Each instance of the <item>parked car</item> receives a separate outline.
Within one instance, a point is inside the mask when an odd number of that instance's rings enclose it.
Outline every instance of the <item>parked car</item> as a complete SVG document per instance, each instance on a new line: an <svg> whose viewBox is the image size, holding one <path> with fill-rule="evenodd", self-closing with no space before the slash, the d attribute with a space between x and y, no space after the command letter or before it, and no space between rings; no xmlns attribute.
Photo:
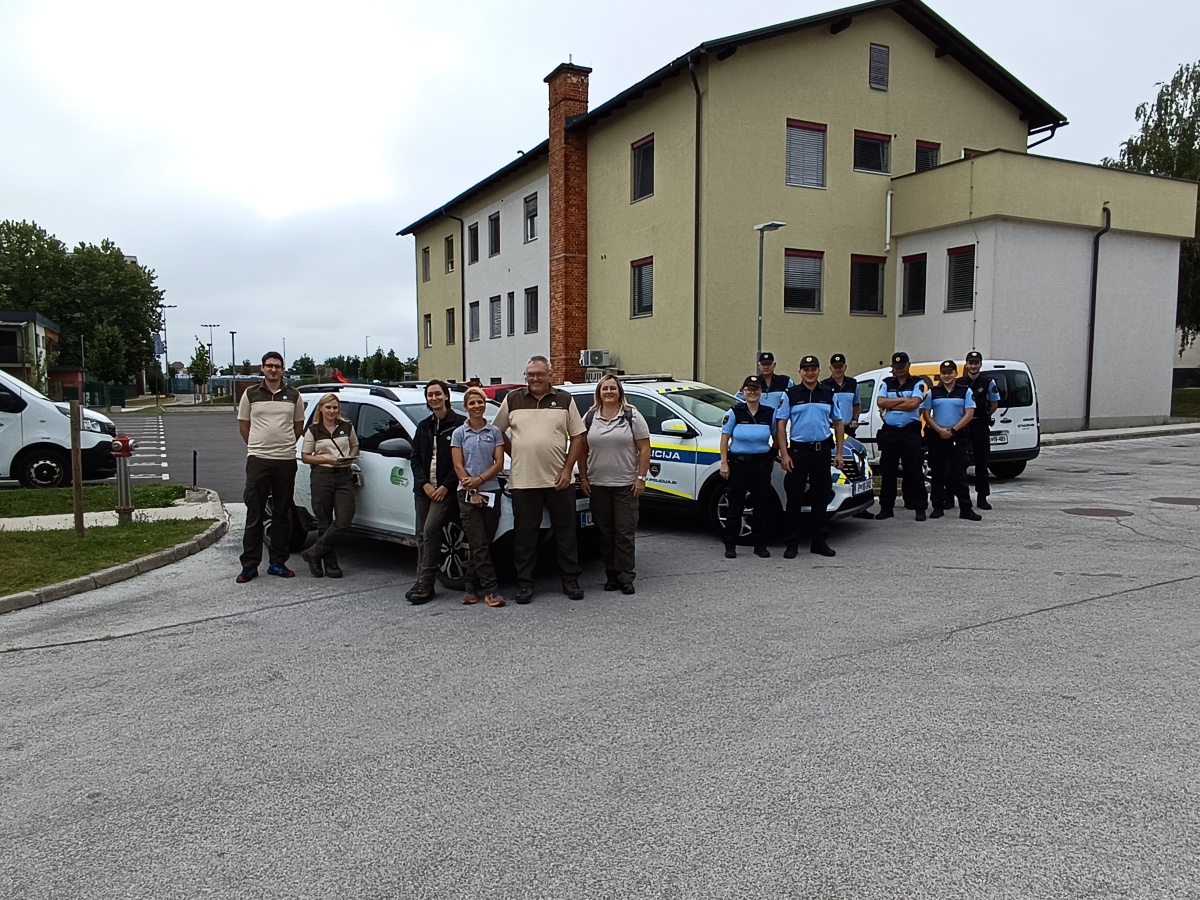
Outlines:
<svg viewBox="0 0 1200 900"><path fill-rule="evenodd" d="M26 487L60 487L71 483L71 438L68 406L65 410L36 389L0 370L0 478L15 478ZM99 414L84 410L80 435L83 477L86 481L104 479L116 475L116 462L112 450L112 422Z"/></svg>
<svg viewBox="0 0 1200 900"><path fill-rule="evenodd" d="M338 394L342 416L353 423L360 440L360 458L351 466L356 480L356 516L351 530L362 535L408 546L416 546L416 515L410 457L417 424L430 414L422 388L375 385L324 384L300 387L308 426L320 397L329 392ZM456 516L443 530L437 579L448 588L462 589L469 555L469 544ZM506 473L502 473L501 520L496 536L493 558L502 571L512 556L512 511ZM295 504L302 529L300 538L314 527L307 466L302 466L295 483ZM577 489L578 527L591 526L588 499ZM484 418L492 421L500 407L492 402ZM454 396L450 406L465 415L460 396ZM543 518L543 528L549 530L549 516ZM296 443L299 458L303 438Z"/></svg>
<svg viewBox="0 0 1200 900"><path fill-rule="evenodd" d="M1028 461L1040 455L1040 426L1036 386L1028 364L1013 360L986 360L980 374L994 380L1001 398L990 428L990 450L988 468L997 478L1016 478L1025 470ZM883 378L890 376L892 370L880 368L857 375L861 413L856 437L867 447L869 460L878 462L877 432L882 423L881 414L875 403ZM927 382L929 388L939 381L939 362L911 363L910 374ZM957 360L961 377L965 361Z"/></svg>
<svg viewBox="0 0 1200 900"><path fill-rule="evenodd" d="M728 503L725 493L726 481L720 475L720 429L727 412L738 402L733 395L701 382L675 380L666 376L621 377L627 400L645 416L651 432L651 462L644 502L701 514L710 526L719 533L723 531ZM852 439L845 439L843 469L830 468L835 496L828 507L836 519L870 508L874 500L870 469L863 446ZM594 384L569 384L561 388L572 394L582 414L594 401ZM780 503L768 513L776 518L785 502L782 468L776 465L772 480ZM748 533L754 510L750 507L743 513L743 533Z"/></svg>

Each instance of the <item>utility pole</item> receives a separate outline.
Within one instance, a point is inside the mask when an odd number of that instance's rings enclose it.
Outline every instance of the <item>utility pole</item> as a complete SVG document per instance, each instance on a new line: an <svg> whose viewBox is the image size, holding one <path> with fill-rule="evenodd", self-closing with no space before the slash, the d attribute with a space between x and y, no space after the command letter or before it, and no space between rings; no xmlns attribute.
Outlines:
<svg viewBox="0 0 1200 900"><path fill-rule="evenodd" d="M230 330L231 340L231 377L236 378L236 346L235 341L236 331ZM231 391L232 389L232 382L231 384Z"/></svg>
<svg viewBox="0 0 1200 900"><path fill-rule="evenodd" d="M221 327L219 323L217 324L201 324L201 327L210 329L210 339L208 343L208 354L210 366L210 377L216 373L215 361L213 355L213 329Z"/></svg>

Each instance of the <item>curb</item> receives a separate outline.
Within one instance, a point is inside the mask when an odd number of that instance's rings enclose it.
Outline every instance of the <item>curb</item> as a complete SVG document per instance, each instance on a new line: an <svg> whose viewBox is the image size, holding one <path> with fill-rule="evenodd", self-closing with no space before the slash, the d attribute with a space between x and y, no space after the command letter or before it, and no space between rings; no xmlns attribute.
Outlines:
<svg viewBox="0 0 1200 900"><path fill-rule="evenodd" d="M228 531L228 517L224 516L197 537L178 545L89 575L15 594L0 597L0 614L31 607L68 597L101 587L125 581L198 553L218 541Z"/></svg>
<svg viewBox="0 0 1200 900"><path fill-rule="evenodd" d="M1124 440L1157 438L1200 433L1200 423L1137 428L1122 430L1115 429L1092 432L1082 432L1066 433L1059 435L1047 434L1041 435L1041 446L1045 447Z"/></svg>

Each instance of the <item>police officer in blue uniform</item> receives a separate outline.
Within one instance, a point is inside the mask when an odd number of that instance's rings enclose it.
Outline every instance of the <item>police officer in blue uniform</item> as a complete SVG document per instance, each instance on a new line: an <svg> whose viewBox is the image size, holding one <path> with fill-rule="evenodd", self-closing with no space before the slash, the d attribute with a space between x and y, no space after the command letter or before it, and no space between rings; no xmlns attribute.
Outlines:
<svg viewBox="0 0 1200 900"><path fill-rule="evenodd" d="M905 507L916 510L915 521L926 521L927 496L923 474L924 450L921 430L920 409L929 407L923 381L910 374L910 358L906 352L899 351L893 354L891 362L892 376L884 378L877 401L883 421L877 436L880 453L881 486L879 500L880 510L875 519L885 519L894 517L898 473L902 464Z"/></svg>
<svg viewBox="0 0 1200 900"><path fill-rule="evenodd" d="M802 380L787 391L784 401L776 412L776 441L780 448L787 447L781 458L787 502L785 521L785 559L797 557L799 542L803 536L810 540L810 552L828 557L836 555L827 543L829 515L828 506L834 495L829 472L830 452L836 448L833 465L842 468L844 432L842 417L834 393L819 381L820 366L817 357L807 354L800 360L799 371ZM801 512L807 501L809 512Z"/></svg>
<svg viewBox="0 0 1200 900"><path fill-rule="evenodd" d="M775 374L776 362L772 352L764 351L759 354L757 366L759 375L762 381L762 396L759 403L772 409L777 409L785 393L793 385L789 376ZM745 399L741 391L736 396L739 401Z"/></svg>
<svg viewBox="0 0 1200 900"><path fill-rule="evenodd" d="M830 377L820 382L833 391L840 406L846 435L853 437L858 426L858 422L861 412L861 406L856 379L845 375L847 363L845 355L840 353L834 353L830 360Z"/></svg>
<svg viewBox="0 0 1200 900"><path fill-rule="evenodd" d="M728 481L726 490L728 506L724 537L726 559L736 558L736 544L741 531L746 495L750 496L753 509L752 528L755 555L765 558L771 557L766 545L768 525L764 513L770 506L771 479L775 449L774 409L762 403L764 379L754 374L744 380L741 393L745 399L727 413L721 429L720 456L720 475Z"/></svg>
<svg viewBox="0 0 1200 900"><path fill-rule="evenodd" d="M972 393L976 407L976 412L968 431L969 442L974 460L974 482L977 498L976 507L986 510L992 510L988 497L990 493L990 482L987 464L990 453L990 423L997 409L1000 396L994 380L980 373L983 361L980 351L971 351L966 355L962 382Z"/></svg>
<svg viewBox="0 0 1200 900"><path fill-rule="evenodd" d="M931 518L941 518L949 504L945 502L952 496L957 498L960 511L960 518L977 521L983 518L971 508L970 494L966 482L968 428L975 411L975 400L966 386L957 380L957 365L952 359L939 364L940 382L929 391L929 408L921 411L926 423L926 434L932 480L932 507Z"/></svg>

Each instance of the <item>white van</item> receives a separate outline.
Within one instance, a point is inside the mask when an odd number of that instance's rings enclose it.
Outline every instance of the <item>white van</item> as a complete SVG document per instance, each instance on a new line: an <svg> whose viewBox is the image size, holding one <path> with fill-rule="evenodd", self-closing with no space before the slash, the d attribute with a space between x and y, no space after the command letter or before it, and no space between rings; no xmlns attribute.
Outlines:
<svg viewBox="0 0 1200 900"><path fill-rule="evenodd" d="M1023 472L1028 461L1040 454L1040 425L1035 382L1027 364L1017 360L985 360L980 374L994 380L1001 397L990 430L990 452L988 468L997 478L1015 478ZM891 376L891 368L879 368L856 375L861 411L856 438L867 447L872 463L879 461L876 435L882 423L881 414L876 404L883 378ZM940 361L911 363L910 373L931 386L939 381ZM961 379L965 362L957 359Z"/></svg>
<svg viewBox="0 0 1200 900"><path fill-rule="evenodd" d="M69 412L29 385L0 370L0 478L14 478L27 487L60 487L71 483L71 445ZM116 475L116 462L112 452L112 437L105 425L111 426L111 420L85 413L82 419L81 443L83 476L85 480L105 479Z"/></svg>

